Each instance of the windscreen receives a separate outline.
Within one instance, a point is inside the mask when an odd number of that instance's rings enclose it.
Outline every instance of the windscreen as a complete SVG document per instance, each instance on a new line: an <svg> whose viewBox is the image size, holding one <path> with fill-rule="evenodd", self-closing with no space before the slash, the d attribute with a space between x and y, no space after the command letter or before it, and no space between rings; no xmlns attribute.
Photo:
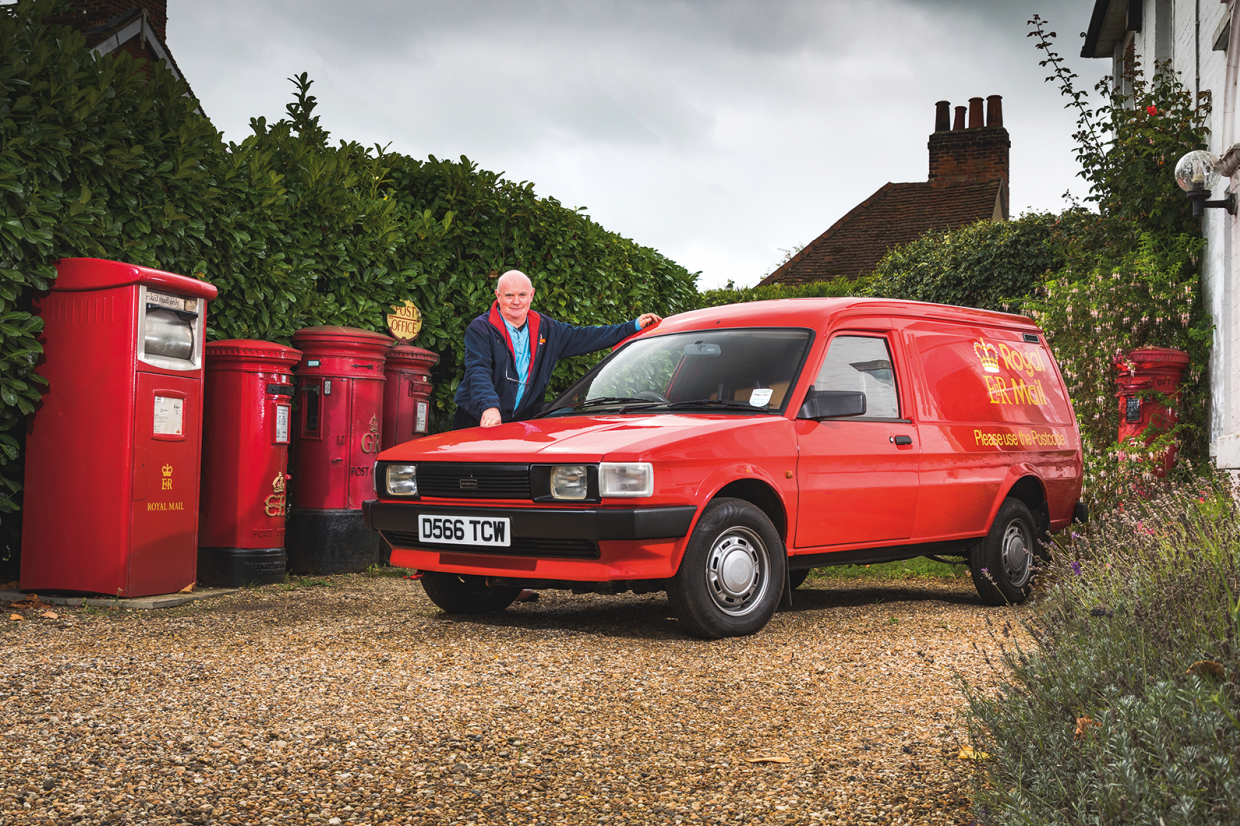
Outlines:
<svg viewBox="0 0 1240 826"><path fill-rule="evenodd" d="M700 331L647 337L635 340L608 357L553 402L545 415L565 415L576 412L686 412L783 413L802 366L812 337L810 330L761 328Z"/></svg>

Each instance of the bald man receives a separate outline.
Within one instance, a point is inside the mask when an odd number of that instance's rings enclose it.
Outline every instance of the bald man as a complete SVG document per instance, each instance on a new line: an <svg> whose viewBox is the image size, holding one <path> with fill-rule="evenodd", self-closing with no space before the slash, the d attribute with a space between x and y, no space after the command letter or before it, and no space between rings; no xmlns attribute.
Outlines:
<svg viewBox="0 0 1240 826"><path fill-rule="evenodd" d="M553 371L559 359L588 353L613 346L638 331L663 320L655 313L646 313L634 320L611 326L573 327L530 310L535 291L530 279L521 271L509 270L500 277L495 293L496 299L489 312L476 317L467 328L465 336L465 372L455 396L457 409L453 424L454 429L479 426L492 427L504 422L524 420L538 414L543 409L545 393Z"/></svg>

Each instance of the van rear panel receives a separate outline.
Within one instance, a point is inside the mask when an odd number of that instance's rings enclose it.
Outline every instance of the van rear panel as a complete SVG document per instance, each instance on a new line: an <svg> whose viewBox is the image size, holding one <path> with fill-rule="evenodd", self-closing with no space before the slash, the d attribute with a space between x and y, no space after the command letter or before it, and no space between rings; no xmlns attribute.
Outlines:
<svg viewBox="0 0 1240 826"><path fill-rule="evenodd" d="M1001 493L1012 484L1022 465L1043 480L1053 526L1067 524L1080 491L1080 448L1073 411L1059 372L1040 332L976 325L916 322L904 328L908 348L923 376L918 384L922 454L922 499L916 532L920 537L985 532Z"/></svg>

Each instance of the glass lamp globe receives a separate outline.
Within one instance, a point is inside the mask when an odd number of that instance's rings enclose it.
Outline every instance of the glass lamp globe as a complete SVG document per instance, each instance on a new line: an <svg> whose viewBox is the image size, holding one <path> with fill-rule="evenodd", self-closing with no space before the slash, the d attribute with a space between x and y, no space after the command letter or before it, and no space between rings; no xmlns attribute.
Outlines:
<svg viewBox="0 0 1240 826"><path fill-rule="evenodd" d="M1218 158L1209 152L1202 150L1196 150L1185 154L1177 163L1175 169L1175 175L1177 183L1184 192L1211 192L1217 184L1220 178L1218 170Z"/></svg>

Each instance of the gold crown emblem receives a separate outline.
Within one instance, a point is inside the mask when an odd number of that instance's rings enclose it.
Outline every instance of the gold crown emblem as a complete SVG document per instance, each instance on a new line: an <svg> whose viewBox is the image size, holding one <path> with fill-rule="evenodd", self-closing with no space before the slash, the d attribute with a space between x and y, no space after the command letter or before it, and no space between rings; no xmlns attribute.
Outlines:
<svg viewBox="0 0 1240 826"><path fill-rule="evenodd" d="M279 473L273 481L273 491L277 493L282 493L285 489L285 481L283 473Z"/></svg>
<svg viewBox="0 0 1240 826"><path fill-rule="evenodd" d="M369 424L369 428L371 433L379 433L379 424L376 416L372 416L372 418Z"/></svg>
<svg viewBox="0 0 1240 826"><path fill-rule="evenodd" d="M161 469L163 477L167 478L171 476L173 472L173 466L170 464L166 464Z"/></svg>
<svg viewBox="0 0 1240 826"><path fill-rule="evenodd" d="M987 343L980 338L973 346L974 351L986 373L999 373L998 354L997 348L994 345Z"/></svg>

